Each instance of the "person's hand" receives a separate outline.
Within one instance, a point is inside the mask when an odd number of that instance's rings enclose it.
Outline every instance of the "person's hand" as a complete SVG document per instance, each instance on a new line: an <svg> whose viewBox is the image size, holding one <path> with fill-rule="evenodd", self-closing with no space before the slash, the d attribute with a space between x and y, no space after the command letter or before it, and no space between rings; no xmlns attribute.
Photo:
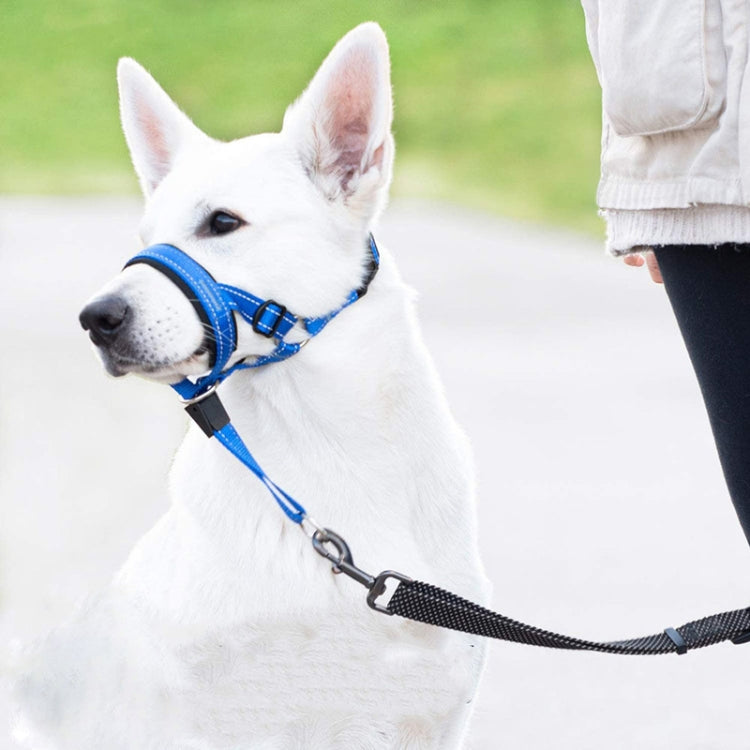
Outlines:
<svg viewBox="0 0 750 750"><path fill-rule="evenodd" d="M659 267L657 259L653 251L649 251L644 254L629 254L624 257L624 262L628 265L635 267L640 267L646 264L651 277L652 281L663 284L662 276Z"/></svg>

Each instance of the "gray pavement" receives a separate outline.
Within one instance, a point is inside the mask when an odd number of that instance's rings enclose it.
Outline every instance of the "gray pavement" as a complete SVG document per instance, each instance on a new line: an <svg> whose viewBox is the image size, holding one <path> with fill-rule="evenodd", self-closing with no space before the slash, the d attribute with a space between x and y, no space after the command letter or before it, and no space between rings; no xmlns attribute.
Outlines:
<svg viewBox="0 0 750 750"><path fill-rule="evenodd" d="M456 414L473 441L479 470L482 546L497 609L513 617L581 637L611 639L649 633L708 613L750 604L750 558L725 490L696 383L664 294L641 273L605 257L597 242L569 233L524 226L445 205L397 202L388 210L377 238L395 252L404 275L420 292L420 318ZM82 302L135 251L138 200L4 198L0 200L0 335L3 345L0 379L0 670L6 662L5 643L45 631L63 617L80 597L103 586L136 540L166 508L165 475L185 422L168 389L133 379L110 381L96 362L75 319ZM639 658L546 651L496 642L477 708L470 747L474 750L663 750L747 750L750 746L750 714L746 708L750 647L721 646L684 657ZM1 693L0 718L6 718L6 693ZM14 746L0 734L0 750Z"/></svg>

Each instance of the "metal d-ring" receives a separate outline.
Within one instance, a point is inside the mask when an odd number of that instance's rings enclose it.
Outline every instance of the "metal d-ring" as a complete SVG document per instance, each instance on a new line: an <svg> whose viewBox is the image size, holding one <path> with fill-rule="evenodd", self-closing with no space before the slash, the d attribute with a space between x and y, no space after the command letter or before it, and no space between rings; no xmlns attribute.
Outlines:
<svg viewBox="0 0 750 750"><path fill-rule="evenodd" d="M218 381L210 384L206 390L191 398L184 398L180 397L179 400L183 405L192 405L198 403L207 399L215 392L219 385Z"/></svg>

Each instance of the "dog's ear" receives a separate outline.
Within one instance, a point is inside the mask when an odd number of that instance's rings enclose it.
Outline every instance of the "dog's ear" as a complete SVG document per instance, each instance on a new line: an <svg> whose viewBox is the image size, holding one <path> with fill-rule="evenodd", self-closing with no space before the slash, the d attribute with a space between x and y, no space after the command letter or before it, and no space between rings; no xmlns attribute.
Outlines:
<svg viewBox="0 0 750 750"><path fill-rule="evenodd" d="M349 207L357 209L368 221L385 199L391 176L394 146L391 133L392 105L388 47L384 32L376 23L365 23L352 30L340 40L328 56L303 94L286 112L282 133L291 138L306 172L330 200L343 200Z"/></svg>
<svg viewBox="0 0 750 750"><path fill-rule="evenodd" d="M193 141L207 138L176 105L146 70L131 58L121 58L118 64L117 73L119 90L121 122L134 166L144 193L147 197L151 195L171 169L180 151Z"/></svg>

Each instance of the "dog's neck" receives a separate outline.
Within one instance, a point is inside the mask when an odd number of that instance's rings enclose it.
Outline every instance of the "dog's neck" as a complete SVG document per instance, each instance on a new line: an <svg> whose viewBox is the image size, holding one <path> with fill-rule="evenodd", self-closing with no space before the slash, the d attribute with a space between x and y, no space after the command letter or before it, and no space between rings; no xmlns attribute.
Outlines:
<svg viewBox="0 0 750 750"><path fill-rule="evenodd" d="M259 369L239 372L228 379L222 387L222 396L237 427L256 434L259 425L250 420L267 418L279 429L302 435L309 441L309 429L317 429L321 438L335 439L362 432L375 417L385 389L399 387L393 376L399 367L409 371L410 352L416 344L416 329L409 308L408 292L390 261L379 274L370 292L354 305L343 312L321 334L310 340L300 353L287 361L267 365Z"/></svg>

